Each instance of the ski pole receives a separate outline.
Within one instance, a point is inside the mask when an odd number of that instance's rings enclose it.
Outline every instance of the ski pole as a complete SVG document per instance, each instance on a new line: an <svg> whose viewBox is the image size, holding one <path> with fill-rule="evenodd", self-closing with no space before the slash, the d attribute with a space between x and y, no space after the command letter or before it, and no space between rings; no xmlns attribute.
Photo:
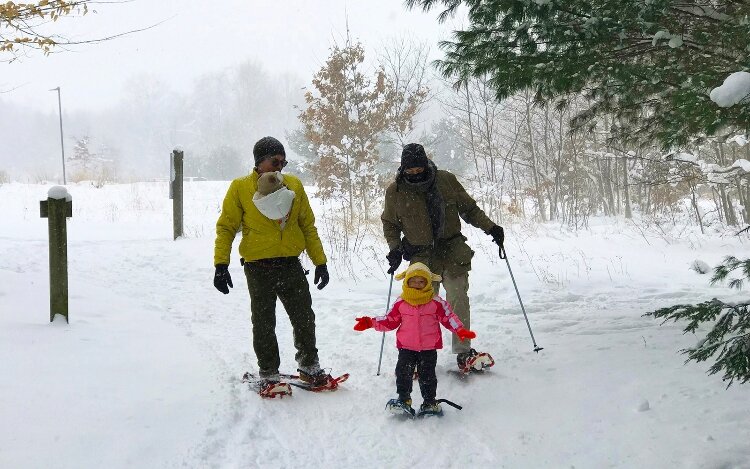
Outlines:
<svg viewBox="0 0 750 469"><path fill-rule="evenodd" d="M377 376L379 376L381 368L383 349L384 346L385 332L382 332L381 343L379 359L378 363ZM385 314L388 315L388 309L390 306L390 301L394 276L394 273L391 273L388 297Z"/></svg>
<svg viewBox="0 0 750 469"><path fill-rule="evenodd" d="M513 274L503 245L499 245L499 254L501 259L505 259L516 293L530 334L534 348L534 352L538 352L544 349L536 344L533 334L526 312Z"/></svg>

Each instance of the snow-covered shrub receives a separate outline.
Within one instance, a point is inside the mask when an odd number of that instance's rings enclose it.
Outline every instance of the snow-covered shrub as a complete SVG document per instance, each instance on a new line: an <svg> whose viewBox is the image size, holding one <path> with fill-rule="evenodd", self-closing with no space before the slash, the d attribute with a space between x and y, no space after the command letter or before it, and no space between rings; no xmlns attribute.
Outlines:
<svg viewBox="0 0 750 469"><path fill-rule="evenodd" d="M699 274L704 274L708 273L710 269L709 265L705 262L699 259L697 259L692 262L690 269L698 273Z"/></svg>

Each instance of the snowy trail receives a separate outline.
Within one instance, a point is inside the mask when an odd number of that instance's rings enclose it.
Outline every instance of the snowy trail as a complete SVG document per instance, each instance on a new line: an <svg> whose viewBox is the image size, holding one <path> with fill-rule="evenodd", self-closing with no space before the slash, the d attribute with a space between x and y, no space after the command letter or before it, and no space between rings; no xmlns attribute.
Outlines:
<svg viewBox="0 0 750 469"><path fill-rule="evenodd" d="M577 465L592 467L601 465L686 464L677 454L665 458L662 446L642 447L642 441L664 441L663 426L676 435L692 432L712 410L708 400L725 394L720 385L698 390L685 377L673 343L680 330L671 325L667 334L640 314L661 305L682 301L695 293L686 286L671 292L632 284L604 294L532 289L526 303L540 344L547 348L538 355L531 353L531 343L511 285L506 284L490 293L494 301L474 302L474 329L485 332L481 345L495 355L499 364L490 373L461 382L446 372L453 367L453 355L440 352L439 394L464 404L461 412L446 407L447 416L439 422L398 422L381 411L386 399L393 395L392 369L396 355L393 335L387 335L382 376L374 376L381 334L357 334L351 331L352 318L361 312L377 314L383 309L387 280L362 286L339 279L323 292L313 291L315 308L318 313L319 343L323 364L354 375L336 394L316 395L296 391L293 398L282 401L260 401L237 379L243 370L256 368L250 345L249 302L241 269L232 268L236 288L226 297L209 289L212 272L191 252L210 252L210 239L169 242L149 241L120 260L140 272L133 282L113 287L125 293L139 291L140 300L200 340L220 363L217 375L228 391L228 405L216 418L196 452L199 463L220 467L243 467L249 462L278 461L283 468L311 458L317 466L346 467L368 461L393 467L460 467L466 459L456 458L452 445L436 443L467 441L466 455L475 467L513 467L533 456L540 465L553 465L561 447ZM690 415L682 414L680 425L638 409L646 399L653 406L685 411L673 401L694 405ZM294 370L290 327L279 304L279 335L284 369ZM672 359L674 374L658 394L637 379L640 374L664 373L658 367ZM87 246L87 266L104 256ZM701 455L717 438L706 432ZM690 373L697 383L707 381L695 366ZM748 408L729 418L729 424L747 416ZM118 274L99 280L106 284L117 285ZM520 277L528 281L532 274L521 268ZM553 452L538 460L546 448ZM413 432L428 438L420 442ZM613 453L612 441L621 442ZM632 356L634 347L643 353ZM167 285L160 281L174 276Z"/></svg>
<svg viewBox="0 0 750 469"><path fill-rule="evenodd" d="M108 196L121 201L118 220L103 220L94 210L105 203L96 197L76 199L79 218L71 227L71 310L80 310L70 326L52 329L52 333L79 334L93 344L85 351L104 354L116 350L132 357L104 356L116 366L120 359L142 364L143 370L126 369L126 378L149 379L146 388L118 394L120 405L107 410L106 426L92 416L74 416L79 425L90 430L85 436L66 435L61 442L84 448L92 438L102 449L115 444L120 434L132 434L126 449L105 459L83 458L61 467L92 467L104 461L111 467L294 467L302 464L318 467L707 467L750 468L747 389L737 385L725 391L720 378L705 376L705 364L683 366L678 350L696 341L682 335L679 325L664 325L640 315L663 305L736 295L723 288L707 287L707 279L685 268L696 256L691 243L648 244L622 226L602 226L574 235L542 230L533 236L509 236L511 261L541 353L535 354L505 266L494 259L486 238L470 231L470 244L478 251L471 276L472 328L479 334L473 345L494 355L497 363L490 373L460 381L448 373L454 366L454 356L445 349L438 354L438 394L465 406L461 412L446 406L443 420L399 421L382 412L384 404L394 393L395 335L386 334L382 376L375 376L381 334L352 332L354 316L384 312L388 278L376 274L353 282L334 269L331 284L322 291L312 290L322 365L352 375L337 393L314 394L295 389L293 398L269 401L258 398L239 381L243 371L256 369L252 349L246 281L235 257L230 268L235 286L228 296L212 289L213 209L222 189L214 187L192 199L196 205L186 220L193 232L205 234L173 242L163 216L165 204L146 188L114 186ZM0 301L3 305L0 350L17 358L19 366L2 365L3 374L22 380L15 386L0 385L0 399L22 403L21 392L30 396L28 405L1 413L23 428L22 437L42 438L24 418L30 413L52 430L65 427L58 419L44 417L44 390L58 375L39 380L29 365L51 374L50 367L35 362L41 352L12 337L35 341L46 310L46 248L40 222L23 218L18 211L13 231L0 233ZM277 328L284 370L294 371L291 328L279 304ZM713 264L731 249L741 253L742 247L735 239L711 238L702 243L703 259ZM14 449L0 447L0 465L16 468L33 446L16 435ZM99 390L81 391L81 407L92 401L104 407L108 393L117 392L116 383ZM30 327L15 311L26 310L43 317ZM146 406L142 400L160 393L164 409ZM34 195L24 186L12 194L32 205ZM116 420L124 414L136 417L138 425ZM152 205L154 214L126 208ZM363 265L363 271L380 272L376 265ZM137 436L144 424L153 430ZM54 453L32 461L50 461ZM75 371L86 380L86 368ZM415 404L421 402L415 382Z"/></svg>

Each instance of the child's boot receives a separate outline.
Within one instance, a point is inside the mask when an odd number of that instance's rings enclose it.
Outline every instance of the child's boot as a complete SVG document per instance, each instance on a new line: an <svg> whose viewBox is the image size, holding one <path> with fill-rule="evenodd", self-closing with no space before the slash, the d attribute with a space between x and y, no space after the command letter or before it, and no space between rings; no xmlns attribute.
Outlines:
<svg viewBox="0 0 750 469"><path fill-rule="evenodd" d="M437 416L442 416L443 414L442 408L438 402L434 400L429 401L425 401L420 407L419 414L416 416L420 417Z"/></svg>
<svg viewBox="0 0 750 469"><path fill-rule="evenodd" d="M386 408L391 414L398 415L406 415L412 417L415 415L415 410L411 407L412 401L409 396L402 396L395 399L391 399L386 403Z"/></svg>

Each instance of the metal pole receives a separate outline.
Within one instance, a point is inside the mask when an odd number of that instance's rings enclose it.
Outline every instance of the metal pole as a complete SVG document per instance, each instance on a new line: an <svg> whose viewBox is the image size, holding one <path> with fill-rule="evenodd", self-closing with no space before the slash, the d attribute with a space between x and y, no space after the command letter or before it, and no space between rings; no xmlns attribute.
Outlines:
<svg viewBox="0 0 750 469"><path fill-rule="evenodd" d="M385 332L382 332L381 343L379 359L377 372L377 376L379 376L381 368L383 350L384 344ZM388 296L385 313L387 315L389 311L387 310L390 306L390 301L392 290L394 275L394 273L391 273L389 289Z"/></svg>
<svg viewBox="0 0 750 469"><path fill-rule="evenodd" d="M63 185L67 185L66 180L65 160L64 149L63 126L62 122L61 99L61 90L59 86L49 91L57 91L58 97L59 119L60 128L61 146L62 159L63 179Z"/></svg>
<svg viewBox="0 0 750 469"><path fill-rule="evenodd" d="M538 353L538 352L544 348L538 346L535 341L531 327L517 286L513 273L508 260L507 255L504 251L504 247L500 245L500 257L505 259L518 299L529 331L531 336L534 347L534 351Z"/></svg>

